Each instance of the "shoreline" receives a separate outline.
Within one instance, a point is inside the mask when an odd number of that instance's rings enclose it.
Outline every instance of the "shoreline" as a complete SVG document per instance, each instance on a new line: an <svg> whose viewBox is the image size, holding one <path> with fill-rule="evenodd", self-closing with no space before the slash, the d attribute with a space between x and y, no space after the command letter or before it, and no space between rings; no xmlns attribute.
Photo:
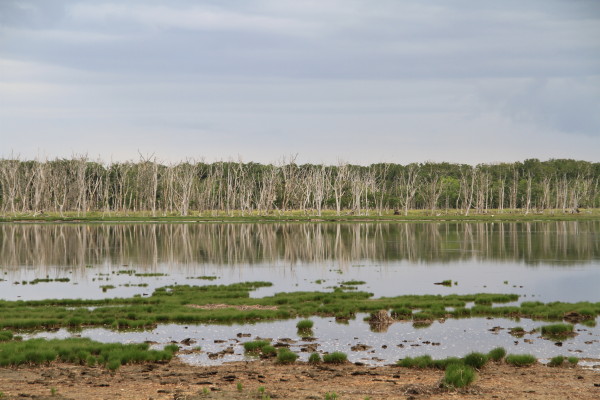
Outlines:
<svg viewBox="0 0 600 400"><path fill-rule="evenodd" d="M168 363L155 364L124 365L115 373L101 368L57 363L36 367L0 368L0 390L3 394L2 399L10 400L27 397L37 399L134 399L175 400L226 399L316 399L333 398L342 400L353 399L474 399L521 398L545 400L575 398L585 400L600 398L600 371L578 367L550 367L540 364L524 367L516 367L501 363L493 363L482 368L473 384L463 389L443 389L440 385L444 370L402 368L397 366L368 367L348 363L340 365L312 365L305 363L283 365L268 361L237 362L214 366L191 366L175 359Z"/></svg>
<svg viewBox="0 0 600 400"><path fill-rule="evenodd" d="M390 213L382 215L352 215L347 212L339 216L332 212L325 212L322 216L297 212L283 212L279 214L256 215L240 215L239 211L231 215L206 215L211 213L198 213L186 216L176 215L152 215L148 212L128 213L113 212L104 214L95 212L82 215L72 212L62 214L54 213L37 215L30 213L20 213L0 216L0 224L5 223L374 223L378 222L383 223L468 222L541 222L584 221L600 220L600 209L583 209L578 213L570 213L559 210L548 210L544 212L534 212L526 214L521 212L492 210L485 214L478 214L464 215L457 211L441 213L432 216L430 211L410 211L408 215L394 215Z"/></svg>

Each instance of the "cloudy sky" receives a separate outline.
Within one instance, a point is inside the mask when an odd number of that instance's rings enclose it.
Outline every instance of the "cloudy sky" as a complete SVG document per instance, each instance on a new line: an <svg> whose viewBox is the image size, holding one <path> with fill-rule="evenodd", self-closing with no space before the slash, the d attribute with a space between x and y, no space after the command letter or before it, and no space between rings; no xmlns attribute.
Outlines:
<svg viewBox="0 0 600 400"><path fill-rule="evenodd" d="M524 160L528 158L574 158L600 162L600 2L595 0L413 1L387 0L236 0L225 1L157 0L0 0L0 157L50 158L84 154L107 161L132 159L151 154L166 162L202 157L208 161L241 157L245 161L272 162L297 153L299 162L336 163L339 159L355 163L445 161L470 163Z"/></svg>

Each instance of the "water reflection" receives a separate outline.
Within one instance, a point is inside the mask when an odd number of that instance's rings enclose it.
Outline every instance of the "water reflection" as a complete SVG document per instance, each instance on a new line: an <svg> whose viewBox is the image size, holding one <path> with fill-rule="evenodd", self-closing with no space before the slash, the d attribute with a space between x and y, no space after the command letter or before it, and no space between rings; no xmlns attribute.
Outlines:
<svg viewBox="0 0 600 400"><path fill-rule="evenodd" d="M406 261L413 263L450 263L462 261L520 261L533 265L541 263L567 265L586 263L600 258L599 221L573 221L567 222L485 223L431 223L275 224L96 224L92 225L64 224L43 225L37 224L0 224L0 266L7 267L29 266L79 266L109 263L122 265L134 262L140 266L155 266L160 263L175 264L208 263L215 265L248 264L271 262L300 263L353 263L367 260L379 262Z"/></svg>

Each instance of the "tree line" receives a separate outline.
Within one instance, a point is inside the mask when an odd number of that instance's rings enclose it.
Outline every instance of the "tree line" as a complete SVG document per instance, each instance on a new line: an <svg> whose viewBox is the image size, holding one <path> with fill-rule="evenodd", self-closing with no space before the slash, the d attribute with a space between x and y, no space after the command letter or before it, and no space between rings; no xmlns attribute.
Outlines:
<svg viewBox="0 0 600 400"><path fill-rule="evenodd" d="M185 216L193 212L260 214L298 210L311 215L321 215L324 210L333 210L336 214L379 215L392 212L406 215L412 209L429 210L433 215L453 210L463 214L517 211L529 213L552 209L564 212L578 212L580 208L600 208L600 163L565 159L538 160L530 159L520 162L470 165L432 162L406 164L381 163L363 166L340 162L335 165L311 164L297 164L294 157L270 164L219 161L211 163L189 159L178 163L161 163L155 158L142 157L137 161L106 163L78 156L67 159L41 160L21 160L15 157L0 159L0 209L3 214L58 212L150 212L154 215L175 214Z"/></svg>

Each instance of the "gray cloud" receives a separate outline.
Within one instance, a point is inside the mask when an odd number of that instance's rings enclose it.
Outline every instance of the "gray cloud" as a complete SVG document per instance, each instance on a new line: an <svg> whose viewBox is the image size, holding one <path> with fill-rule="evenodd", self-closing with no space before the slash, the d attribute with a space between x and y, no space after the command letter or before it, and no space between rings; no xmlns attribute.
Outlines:
<svg viewBox="0 0 600 400"><path fill-rule="evenodd" d="M103 156L136 157L138 149L178 159L195 152L213 158L243 155L247 160L269 161L297 151L308 160L334 162L340 157L356 162L441 160L475 162L527 158L569 157L598 160L600 111L600 9L596 1L471 2L467 1L400 2L389 0L370 2L359 0L301 1L264 0L248 1L30 1L0 2L0 134L3 152L34 153L31 142L52 154L97 151Z"/></svg>

